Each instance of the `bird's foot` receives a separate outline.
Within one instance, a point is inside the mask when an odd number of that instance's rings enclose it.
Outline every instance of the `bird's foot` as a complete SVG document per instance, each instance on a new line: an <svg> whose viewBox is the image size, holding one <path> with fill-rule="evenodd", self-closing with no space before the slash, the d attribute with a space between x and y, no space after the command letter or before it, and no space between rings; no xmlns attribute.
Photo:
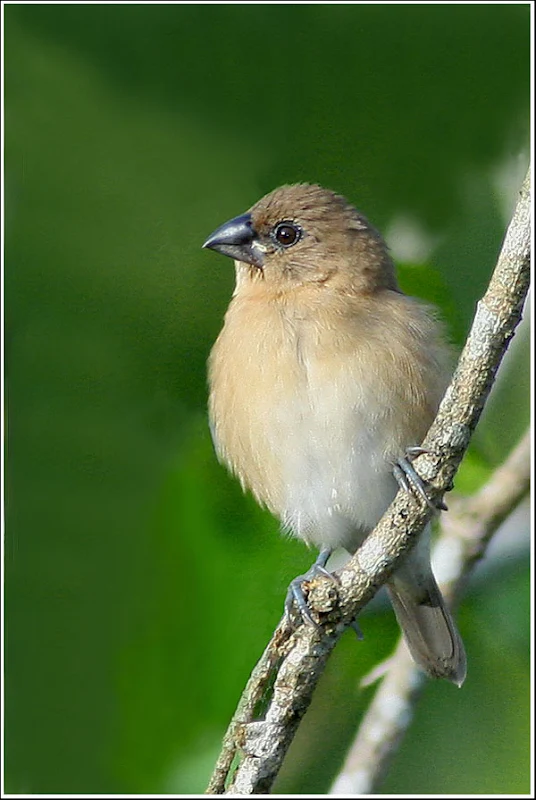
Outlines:
<svg viewBox="0 0 536 800"><path fill-rule="evenodd" d="M285 602L285 612L287 617L290 621L293 603L295 602L302 618L305 622L317 628L319 624L312 615L304 595L302 584L320 576L327 578L335 584L339 584L339 580L336 575L330 572L326 568L326 564L332 552L332 549L324 549L320 553L316 561L306 573L297 577L290 583ZM355 633L359 641L363 640L364 636L356 619L348 625Z"/></svg>
<svg viewBox="0 0 536 800"><path fill-rule="evenodd" d="M309 608L303 591L302 584L320 576L327 578L333 582L338 584L338 578L326 569L326 564L332 552L332 549L323 549L315 562L305 574L298 576L290 582L285 601L285 613L290 620L293 603L295 602L304 621L316 627L319 625L313 617Z"/></svg>
<svg viewBox="0 0 536 800"><path fill-rule="evenodd" d="M411 446L406 449L405 456L401 457L395 464L393 468L393 474L400 487L407 492L413 491L420 495L429 507L436 512L439 510L448 510L446 504L441 500L434 501L428 493L425 481L420 477L411 463L413 459L428 451L418 446Z"/></svg>
<svg viewBox="0 0 536 800"><path fill-rule="evenodd" d="M358 640L360 641L364 640L364 635L357 621L357 619L356 619L351 622L349 626L355 633Z"/></svg>

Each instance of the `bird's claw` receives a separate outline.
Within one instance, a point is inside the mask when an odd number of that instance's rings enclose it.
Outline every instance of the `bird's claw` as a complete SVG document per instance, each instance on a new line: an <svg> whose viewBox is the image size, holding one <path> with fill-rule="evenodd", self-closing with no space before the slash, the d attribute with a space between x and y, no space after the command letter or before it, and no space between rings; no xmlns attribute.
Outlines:
<svg viewBox="0 0 536 800"><path fill-rule="evenodd" d="M355 633L358 640L360 641L364 640L364 635L356 619L351 622L349 626L353 629Z"/></svg>
<svg viewBox="0 0 536 800"><path fill-rule="evenodd" d="M425 482L417 473L411 462L415 458L427 452L426 450L418 446L409 446L405 452L405 456L401 457L395 464L393 468L393 474L399 485L403 490L409 493L413 490L419 494L428 506L435 512L438 510L448 510L446 504L441 500L433 501L429 495Z"/></svg>
<svg viewBox="0 0 536 800"><path fill-rule="evenodd" d="M316 561L306 573L297 577L290 583L285 602L285 613L289 621L291 619L292 607L295 602L304 622L311 625L316 628L320 627L318 622L313 618L303 592L302 583L310 581L319 576L325 577L334 583L339 584L340 582L337 576L330 572L325 566L332 552L329 548L321 551ZM357 621L353 620L349 625L355 633L358 640L364 640L364 635Z"/></svg>
<svg viewBox="0 0 536 800"><path fill-rule="evenodd" d="M321 576L327 578L333 582L338 584L338 578L327 570L325 566L331 554L331 550L327 549L321 551L316 561L306 573L297 577L290 582L285 601L285 613L290 620L293 603L295 602L302 618L305 622L318 628L318 623L313 617L306 601L302 587L302 583L313 580L316 577Z"/></svg>

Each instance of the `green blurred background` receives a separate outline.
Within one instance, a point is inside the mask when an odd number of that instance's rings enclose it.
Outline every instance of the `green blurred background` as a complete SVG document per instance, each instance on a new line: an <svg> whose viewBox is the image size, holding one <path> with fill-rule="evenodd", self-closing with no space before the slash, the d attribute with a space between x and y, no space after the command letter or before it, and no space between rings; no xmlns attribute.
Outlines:
<svg viewBox="0 0 536 800"><path fill-rule="evenodd" d="M386 234L399 265L402 287L440 304L456 345L461 345L496 257L529 157L529 5L210 5L5 5L5 233L7 450L5 583L6 627L5 789L17 793L195 793L203 790L240 691L280 615L287 582L310 564L314 554L279 535L277 523L240 490L215 460L207 427L205 362L233 289L232 263L200 248L207 234L279 184L301 180L321 183L346 195ZM430 683L411 730L382 789L388 793L521 793L529 791L529 562L525 551L507 558L484 580L474 580L460 610L460 623L469 655L469 675L462 692L444 683ZM326 793L373 690L358 690L359 679L393 647L398 631L391 611L379 604L363 615L364 644L347 634L336 650L275 789L280 793ZM529 422L528 335L525 328L516 337L455 488L470 491L500 462Z"/></svg>

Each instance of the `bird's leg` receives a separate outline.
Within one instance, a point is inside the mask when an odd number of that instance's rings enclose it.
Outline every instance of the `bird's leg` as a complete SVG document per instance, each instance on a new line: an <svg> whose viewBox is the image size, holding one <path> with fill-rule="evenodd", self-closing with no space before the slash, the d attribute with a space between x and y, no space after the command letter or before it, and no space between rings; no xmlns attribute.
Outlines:
<svg viewBox="0 0 536 800"><path fill-rule="evenodd" d="M294 600L302 617L306 622L316 627L318 624L312 616L304 596L301 584L305 581L309 581L316 577L321 576L325 577L336 583L339 582L337 577L326 569L326 564L333 551L329 548L325 548L320 553L317 559L308 571L304 574L297 577L290 583L285 602L285 609L286 615L290 618L291 611ZM354 630L358 640L363 640L364 636L356 619L348 625Z"/></svg>
<svg viewBox="0 0 536 800"><path fill-rule="evenodd" d="M319 556L311 567L305 574L298 576L290 583L285 602L285 612L289 618L294 600L303 619L310 624L317 627L317 622L313 619L305 598L302 588L303 581L310 581L314 578L320 576L326 577L332 581L338 582L337 578L326 569L326 564L332 552L330 548L321 549Z"/></svg>
<svg viewBox="0 0 536 800"><path fill-rule="evenodd" d="M349 627L351 627L354 631L356 635L358 640L360 641L364 640L364 635L357 621L357 618L350 623Z"/></svg>
<svg viewBox="0 0 536 800"><path fill-rule="evenodd" d="M448 510L446 504L441 500L434 502L429 495L424 480L420 477L411 463L414 458L426 452L426 450L418 446L410 446L405 450L405 455L396 462L393 468L393 474L400 487L409 493L412 489L418 493L432 510Z"/></svg>

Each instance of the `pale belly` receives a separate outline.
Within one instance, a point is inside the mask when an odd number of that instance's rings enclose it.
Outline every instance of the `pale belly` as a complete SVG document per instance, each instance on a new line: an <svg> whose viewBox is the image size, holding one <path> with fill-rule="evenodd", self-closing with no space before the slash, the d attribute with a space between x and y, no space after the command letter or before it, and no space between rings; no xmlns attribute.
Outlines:
<svg viewBox="0 0 536 800"><path fill-rule="evenodd" d="M408 446L421 444L433 416L434 406L429 401L437 376L434 360L419 360L411 351L411 327L393 328L388 341L383 328L381 332L357 315L343 336L339 326L314 318L299 322L275 310L270 316L253 303L234 304L226 318L226 324L212 352L209 365L211 429L218 456L261 503L267 506L291 533L316 546L354 550L376 524L396 494L397 486L392 467Z"/></svg>
<svg viewBox="0 0 536 800"><path fill-rule="evenodd" d="M278 434L272 437L272 444L281 468L283 488L280 507L277 512L285 528L293 534L318 547L344 547L354 550L378 521L394 497L397 486L392 472L393 464L387 455L390 445L386 438L388 432L375 414L369 415L359 406L343 410L332 403L333 397L324 399L317 393L312 401L307 392L302 401L291 409L288 405L285 414L276 413L273 421Z"/></svg>
<svg viewBox="0 0 536 800"><path fill-rule="evenodd" d="M240 383L230 382L228 373L225 384L215 389L212 402L212 432L218 454L249 490L278 517L287 531L314 546L354 550L378 521L394 497L397 487L392 471L394 462L409 442L400 442L400 432L393 428L389 400L378 395L382 388L381 381L356 382L356 376L343 371L327 380L323 372L309 369L306 375L300 373L287 380L283 369L277 380L265 380L262 370L253 372L255 378Z"/></svg>

